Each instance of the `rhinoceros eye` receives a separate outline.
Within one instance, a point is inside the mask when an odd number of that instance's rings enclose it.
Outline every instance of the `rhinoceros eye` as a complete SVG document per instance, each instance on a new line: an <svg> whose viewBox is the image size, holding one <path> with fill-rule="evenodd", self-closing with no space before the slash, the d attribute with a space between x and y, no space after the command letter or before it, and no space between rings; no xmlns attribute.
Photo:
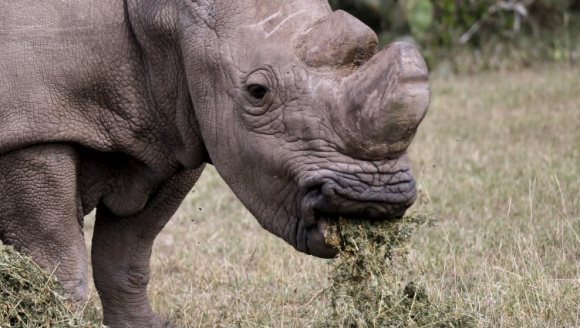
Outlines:
<svg viewBox="0 0 580 328"><path fill-rule="evenodd" d="M247 89L249 93L252 97L260 100L264 98L267 94L269 92L268 88L262 85L256 84L252 84L247 87Z"/></svg>

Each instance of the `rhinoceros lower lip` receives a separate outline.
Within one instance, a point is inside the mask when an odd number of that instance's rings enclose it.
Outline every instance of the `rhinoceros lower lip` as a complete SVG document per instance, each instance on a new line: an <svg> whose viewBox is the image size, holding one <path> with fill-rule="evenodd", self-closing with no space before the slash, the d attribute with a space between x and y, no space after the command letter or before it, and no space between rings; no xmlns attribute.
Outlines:
<svg viewBox="0 0 580 328"><path fill-rule="evenodd" d="M334 245L329 244L326 239L327 239L327 229L335 223L326 218L320 218L315 226L311 227L308 231L307 247L310 254L318 257L325 258L331 258L335 257L338 253L338 248Z"/></svg>

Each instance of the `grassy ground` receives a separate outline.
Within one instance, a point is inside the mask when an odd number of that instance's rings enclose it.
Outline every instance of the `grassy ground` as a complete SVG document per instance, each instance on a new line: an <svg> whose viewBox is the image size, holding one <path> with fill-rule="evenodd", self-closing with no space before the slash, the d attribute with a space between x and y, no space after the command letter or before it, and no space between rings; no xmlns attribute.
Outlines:
<svg viewBox="0 0 580 328"><path fill-rule="evenodd" d="M580 327L580 68L566 66L507 73L490 73L469 77L433 78L434 103L411 149L415 172L440 221L438 227L420 230L414 237L409 266L411 275L424 284L434 299L452 298L459 309L479 313L481 327ZM180 327L312 327L331 310L326 289L331 268L327 261L299 254L283 242L264 231L244 209L212 169L208 169L176 215L158 239L153 256L153 277L150 291L156 310L166 314ZM90 236L90 221L86 228Z"/></svg>

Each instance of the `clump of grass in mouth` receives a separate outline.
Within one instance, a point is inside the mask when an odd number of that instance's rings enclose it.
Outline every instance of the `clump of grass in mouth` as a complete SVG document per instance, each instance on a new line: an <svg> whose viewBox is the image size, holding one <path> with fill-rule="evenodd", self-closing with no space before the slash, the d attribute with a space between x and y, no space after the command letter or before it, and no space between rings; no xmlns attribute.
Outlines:
<svg viewBox="0 0 580 328"><path fill-rule="evenodd" d="M62 288L55 278L38 267L31 259L16 252L13 248L0 244L0 327L101 327L100 323L83 319L77 305L68 300L64 297Z"/></svg>
<svg viewBox="0 0 580 328"><path fill-rule="evenodd" d="M431 302L425 289L412 281L407 281L401 273L407 257L409 240L417 228L433 221L432 215L412 213L399 220L378 222L358 219L339 219L338 223L330 227L325 236L327 242L340 249L340 256L332 262L333 268L331 278L330 297L333 309L332 315L322 326L339 327L476 327L476 321L474 315L463 313L456 313L452 304L435 304Z"/></svg>

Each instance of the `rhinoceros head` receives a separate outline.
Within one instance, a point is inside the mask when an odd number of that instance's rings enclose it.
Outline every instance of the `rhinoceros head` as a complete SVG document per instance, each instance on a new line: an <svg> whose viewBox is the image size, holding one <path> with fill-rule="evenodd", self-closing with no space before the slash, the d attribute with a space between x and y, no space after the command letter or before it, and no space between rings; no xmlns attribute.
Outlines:
<svg viewBox="0 0 580 328"><path fill-rule="evenodd" d="M415 199L416 191L406 151L428 107L429 99L428 72L422 57L414 47L405 43L395 43L378 52L376 35L371 29L344 11L332 12L326 0L255 0L223 1L195 1L181 14L183 55L190 92L203 139L212 162L234 192L264 228L281 237L300 251L322 257L332 257L337 251L325 243L323 234L329 222L340 217L363 217L376 220L400 218Z"/></svg>

